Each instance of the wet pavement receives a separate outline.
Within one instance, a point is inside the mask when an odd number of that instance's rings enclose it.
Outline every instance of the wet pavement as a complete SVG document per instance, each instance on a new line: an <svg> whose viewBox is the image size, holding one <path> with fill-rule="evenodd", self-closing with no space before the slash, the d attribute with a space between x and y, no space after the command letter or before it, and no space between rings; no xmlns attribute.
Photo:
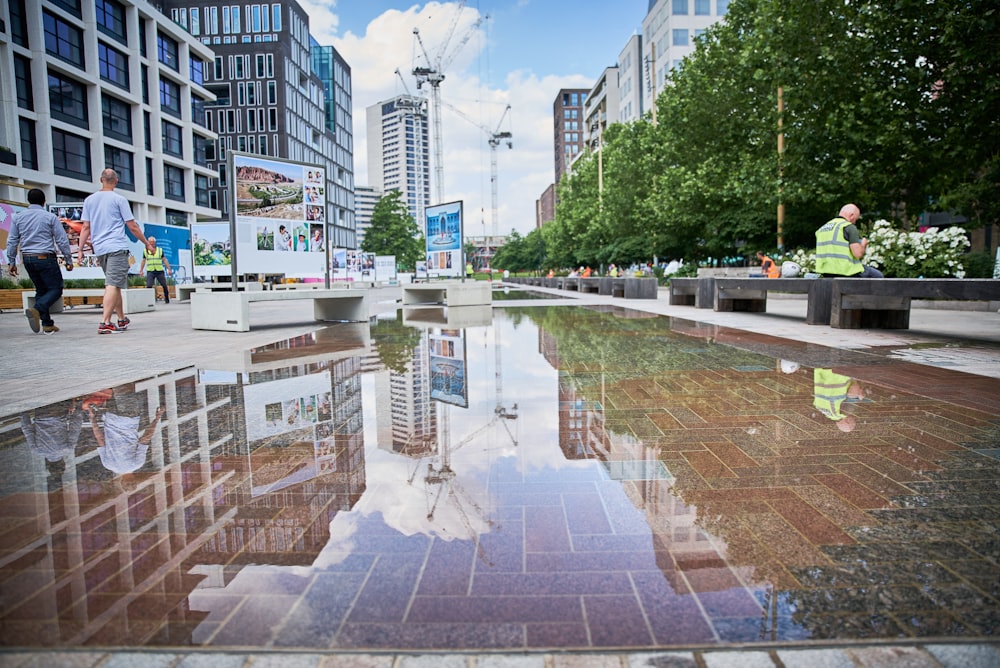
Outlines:
<svg viewBox="0 0 1000 668"><path fill-rule="evenodd" d="M768 314L717 313L642 301L512 290L490 310L396 309L393 290L382 290L370 324L317 324L299 304L260 305L253 333L192 332L187 305L175 303L135 317L131 331L98 338L92 313L64 313L57 336L31 335L20 313L0 315L5 353L0 370L0 640L2 665L197 665L208 661L230 665L431 665L744 665L996 665L1000 586L1000 314L914 310L910 332L845 331L803 325L804 302L771 300Z"/></svg>

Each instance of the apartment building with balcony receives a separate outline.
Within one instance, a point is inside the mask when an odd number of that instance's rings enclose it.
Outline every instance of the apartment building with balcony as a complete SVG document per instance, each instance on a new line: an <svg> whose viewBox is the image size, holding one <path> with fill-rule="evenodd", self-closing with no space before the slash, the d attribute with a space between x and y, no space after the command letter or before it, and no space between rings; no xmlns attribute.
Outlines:
<svg viewBox="0 0 1000 668"><path fill-rule="evenodd" d="M218 173L208 159L217 137L207 121L206 108L216 100L206 85L206 75L214 57L213 51L173 23L147 0L26 0L0 4L0 96L0 143L14 152L14 164L0 164L0 199L22 203L27 188L41 188L49 203L78 202L99 188L99 175L106 166L119 172L118 191L129 200L138 221L182 225L219 215L208 194Z"/></svg>

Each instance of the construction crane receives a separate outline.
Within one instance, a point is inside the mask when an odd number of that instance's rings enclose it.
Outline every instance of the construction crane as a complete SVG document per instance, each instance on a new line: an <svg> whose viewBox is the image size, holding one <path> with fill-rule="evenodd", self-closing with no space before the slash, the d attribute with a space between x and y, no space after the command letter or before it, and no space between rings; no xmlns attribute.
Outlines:
<svg viewBox="0 0 1000 668"><path fill-rule="evenodd" d="M416 87L419 91L426 82L431 88L431 105L435 182L437 202L444 202L443 175L443 142L441 116L441 99L440 86L445 78L444 71L458 53L488 16L480 16L469 28L453 49L448 53L448 46L465 5L464 0L457 4L456 13L449 27L445 39L437 53L436 58L432 59L425 47L418 28L412 30L427 65L413 67L412 74L416 81Z"/></svg>
<svg viewBox="0 0 1000 668"><path fill-rule="evenodd" d="M477 122L452 104L444 103L447 107L460 116L483 131L487 136L487 140L491 150L491 223L492 237L496 239L499 233L498 210L498 170L497 149L501 144L505 143L509 149L513 149L512 138L512 131L500 129L512 107L508 104L505 108L495 129L492 130L488 127ZM487 256L489 250L487 240Z"/></svg>

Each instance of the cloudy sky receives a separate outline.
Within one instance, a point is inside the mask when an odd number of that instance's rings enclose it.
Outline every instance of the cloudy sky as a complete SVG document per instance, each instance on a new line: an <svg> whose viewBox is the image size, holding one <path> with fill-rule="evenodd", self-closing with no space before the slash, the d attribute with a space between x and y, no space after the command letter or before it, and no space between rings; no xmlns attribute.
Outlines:
<svg viewBox="0 0 1000 668"><path fill-rule="evenodd" d="M499 207L496 231L503 236L513 229L524 235L534 229L536 200L554 179L552 106L559 88L589 88L607 65L613 65L629 37L640 28L648 6L647 0L577 0L490 0L459 2L412 3L388 0L298 0L310 17L310 31L321 44L334 46L352 68L354 108L355 178L357 185L368 185L365 109L369 106L407 91L395 71L402 71L409 92L418 93L411 71L415 65L426 65L412 32L416 27L435 65L443 52L445 81L441 83L445 201L464 200L468 236L493 234L489 134L499 128L513 133L513 150L503 145L497 149ZM507 118L498 126L506 104L512 105ZM459 107L464 117L447 107ZM420 94L430 95L426 84Z"/></svg>

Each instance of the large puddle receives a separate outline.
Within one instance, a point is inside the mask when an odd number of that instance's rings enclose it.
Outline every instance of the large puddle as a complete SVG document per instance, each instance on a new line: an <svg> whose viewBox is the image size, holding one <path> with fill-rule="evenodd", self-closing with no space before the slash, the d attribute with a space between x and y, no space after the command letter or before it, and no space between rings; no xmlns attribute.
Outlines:
<svg viewBox="0 0 1000 668"><path fill-rule="evenodd" d="M912 638L993 638L1000 623L1000 381L858 352L836 350L615 308L412 309L369 325L336 325L247 353L224 369L187 368L28 412L0 424L0 643L7 646L168 646L426 649L642 648L721 644Z"/></svg>

